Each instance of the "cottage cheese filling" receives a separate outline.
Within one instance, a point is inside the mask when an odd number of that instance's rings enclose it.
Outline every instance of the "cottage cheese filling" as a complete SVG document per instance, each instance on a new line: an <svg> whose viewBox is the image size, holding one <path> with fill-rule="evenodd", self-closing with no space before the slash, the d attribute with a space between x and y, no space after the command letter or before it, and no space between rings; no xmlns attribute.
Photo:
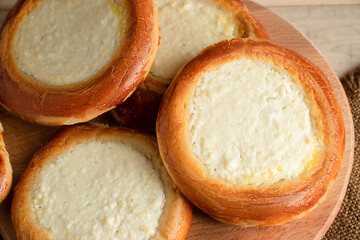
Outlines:
<svg viewBox="0 0 360 240"><path fill-rule="evenodd" d="M241 37L243 33L234 15L224 9L214 0L157 0L159 11L159 16L161 28L161 43L153 65L151 69L151 73L156 76L163 78L169 83L174 77L182 65L194 57L205 47L222 40L227 39L231 39L235 37Z"/></svg>
<svg viewBox="0 0 360 240"><path fill-rule="evenodd" d="M212 175L231 183L258 186L264 184L272 184L282 180L291 180L314 170L319 164L317 155L321 153L323 145L320 131L316 129L316 124L308 105L309 101L303 88L295 83L288 72L265 61L244 57L213 68L203 73L200 77L188 106L187 123L189 140L193 151Z"/></svg>
<svg viewBox="0 0 360 240"><path fill-rule="evenodd" d="M127 30L128 22L128 14L124 0L94 0L90 1L86 0L43 0L28 14L20 24L19 28L15 36L13 46L13 54L16 65L22 72L30 76L35 80L47 85L63 86L88 80L109 64L120 45Z"/></svg>
<svg viewBox="0 0 360 240"><path fill-rule="evenodd" d="M159 174L149 159L129 145L121 142L109 141L103 142L99 141L82 143L72 147L44 166L38 174L32 190L32 211L35 217L44 228L48 229L56 239L148 239L155 234L165 201L165 196L161 179Z"/></svg>

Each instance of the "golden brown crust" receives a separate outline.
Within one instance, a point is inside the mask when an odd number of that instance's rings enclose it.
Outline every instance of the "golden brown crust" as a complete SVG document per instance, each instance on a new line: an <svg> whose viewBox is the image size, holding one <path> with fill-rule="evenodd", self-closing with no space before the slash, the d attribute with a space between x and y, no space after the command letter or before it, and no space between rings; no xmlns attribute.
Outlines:
<svg viewBox="0 0 360 240"><path fill-rule="evenodd" d="M12 169L8 154L5 148L5 146L2 135L1 130L0 131L0 203L6 198L11 188L12 182ZM0 125L1 127L1 122Z"/></svg>
<svg viewBox="0 0 360 240"><path fill-rule="evenodd" d="M161 98L169 85L164 80L159 77L153 75L150 73L145 80L128 100L113 110L113 115L120 124L127 127L145 129L148 131L153 132L155 128L155 123ZM243 37L248 38L256 38L269 39L269 35L259 21L254 18L254 17L244 4L238 0L215 0L228 11L234 14L238 20L239 28L244 28L244 32Z"/></svg>
<svg viewBox="0 0 360 240"><path fill-rule="evenodd" d="M61 153L75 144L86 141L92 141L96 139L104 139L115 140L122 139L129 143L138 150L151 157L155 167L160 173L164 186L164 191L166 195L166 202L161 216L159 220L159 225L156 233L153 239L185 239L190 225L192 214L191 205L174 186L163 164L158 151L158 147L155 138L124 128L113 128L89 125L75 125L77 126L65 127L52 137L33 157L28 167L22 175L20 180L15 188L11 211L12 215L12 219L19 239L51 239L47 230L43 228L36 222L32 216L31 208L30 189L42 167L50 162L53 157Z"/></svg>
<svg viewBox="0 0 360 240"><path fill-rule="evenodd" d="M185 196L200 208L211 216L223 222L246 226L253 225L277 225L303 216L317 205L338 174L344 150L345 136L344 126L340 108L332 91L329 81L319 69L307 60L292 51L284 49L265 40L234 39L230 41L223 41L209 47L182 68L165 94L161 104L157 121L157 136L161 155L172 179ZM207 69L243 55L272 61L275 65L283 67L299 80L304 87L310 99L318 117L322 120L325 146L321 167L306 178L274 184L268 187L256 188L232 185L211 176L202 166L191 151L186 129L186 111L184 105L191 96L192 90L196 84L197 76Z"/></svg>
<svg viewBox="0 0 360 240"><path fill-rule="evenodd" d="M154 0L137 0L133 1L127 0L130 18L128 30L123 42L111 63L90 80L84 82L63 87L55 87L46 85L30 80L30 77L20 72L14 62L12 55L12 43L20 22L40 0L33 1L29 0L20 0L7 16L1 28L0 45L0 103L12 113L32 122L48 125L61 125L87 121L113 108L127 98L145 78L151 66L158 48L160 39L159 34L159 27L156 4Z"/></svg>

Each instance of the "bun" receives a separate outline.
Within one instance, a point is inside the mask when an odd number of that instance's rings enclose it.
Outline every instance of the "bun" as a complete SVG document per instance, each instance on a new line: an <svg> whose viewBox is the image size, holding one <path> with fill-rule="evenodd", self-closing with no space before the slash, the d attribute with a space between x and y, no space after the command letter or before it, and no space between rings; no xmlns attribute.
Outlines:
<svg viewBox="0 0 360 240"><path fill-rule="evenodd" d="M78 237L105 239L122 239L126 238L137 239L151 238L156 239L185 239L190 225L192 213L190 204L178 191L174 186L161 161L155 139L128 129L100 127L85 125L79 125L64 129L57 134L35 154L15 189L14 197L12 205L12 219L19 239L74 239Z"/></svg>
<svg viewBox="0 0 360 240"><path fill-rule="evenodd" d="M156 4L154 0L116 1L94 1L89 4L86 0L74 1L68 0L59 2L54 0L44 1L31 1L21 0L9 13L2 26L0 40L0 74L1 78L0 97L1 104L12 113L32 122L47 125L67 125L87 121L113 108L130 96L139 84L143 81L150 69L159 45L159 27Z"/></svg>
<svg viewBox="0 0 360 240"><path fill-rule="evenodd" d="M198 207L217 220L227 223L245 226L259 225L263 226L278 225L303 216L311 211L324 199L326 192L338 174L344 150L344 126L341 111L328 80L321 71L307 60L294 52L282 48L264 40L234 39L230 41L223 41L209 47L182 68L165 94L161 104L157 121L157 136L161 155L172 179L184 195Z"/></svg>

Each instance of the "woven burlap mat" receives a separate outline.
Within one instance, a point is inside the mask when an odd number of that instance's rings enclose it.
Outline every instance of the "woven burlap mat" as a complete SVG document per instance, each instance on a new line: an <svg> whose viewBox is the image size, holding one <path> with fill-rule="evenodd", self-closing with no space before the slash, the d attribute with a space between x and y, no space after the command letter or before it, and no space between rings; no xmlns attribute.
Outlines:
<svg viewBox="0 0 360 240"><path fill-rule="evenodd" d="M340 210L335 220L324 237L324 240L334 240L338 239L345 240L360 240L360 67L359 67L353 71L348 73L345 77L341 79L342 83L347 94L353 116L355 133L355 141L354 162L350 179L346 194Z"/></svg>

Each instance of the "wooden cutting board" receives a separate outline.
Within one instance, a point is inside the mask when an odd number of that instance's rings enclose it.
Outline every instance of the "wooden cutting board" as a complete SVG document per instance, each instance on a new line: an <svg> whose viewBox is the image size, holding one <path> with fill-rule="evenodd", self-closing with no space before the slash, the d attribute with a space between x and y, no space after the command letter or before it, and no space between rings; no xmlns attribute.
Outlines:
<svg viewBox="0 0 360 240"><path fill-rule="evenodd" d="M337 98L342 109L344 119L346 134L346 141L344 157L339 175L331 189L329 191L326 200L317 207L313 212L301 219L290 222L281 226L271 227L241 227L222 224L212 219L198 209L194 209L194 213L191 228L187 237L194 240L203 239L244 239L249 240L254 239L258 240L265 239L302 239L321 239L333 221L341 205L346 189L350 175L353 160L354 138L354 132L352 118L349 105L344 91L339 80L334 72L324 58L312 44L311 42L289 23L269 10L257 4L248 1L244 1L249 8L265 27L270 35L271 39L274 43L295 51L311 60L315 64L320 67L325 74L329 78L333 90ZM9 152L14 172L14 186L18 180L19 177L26 167L31 157L36 151L58 128L35 125L24 121L12 115L0 107L0 118L5 130L3 134L8 152ZM5 240L9 240L16 239L16 235L11 221L10 210L12 195L12 191L9 196L0 206L0 232ZM111 121L109 113L100 118L100 121Z"/></svg>

